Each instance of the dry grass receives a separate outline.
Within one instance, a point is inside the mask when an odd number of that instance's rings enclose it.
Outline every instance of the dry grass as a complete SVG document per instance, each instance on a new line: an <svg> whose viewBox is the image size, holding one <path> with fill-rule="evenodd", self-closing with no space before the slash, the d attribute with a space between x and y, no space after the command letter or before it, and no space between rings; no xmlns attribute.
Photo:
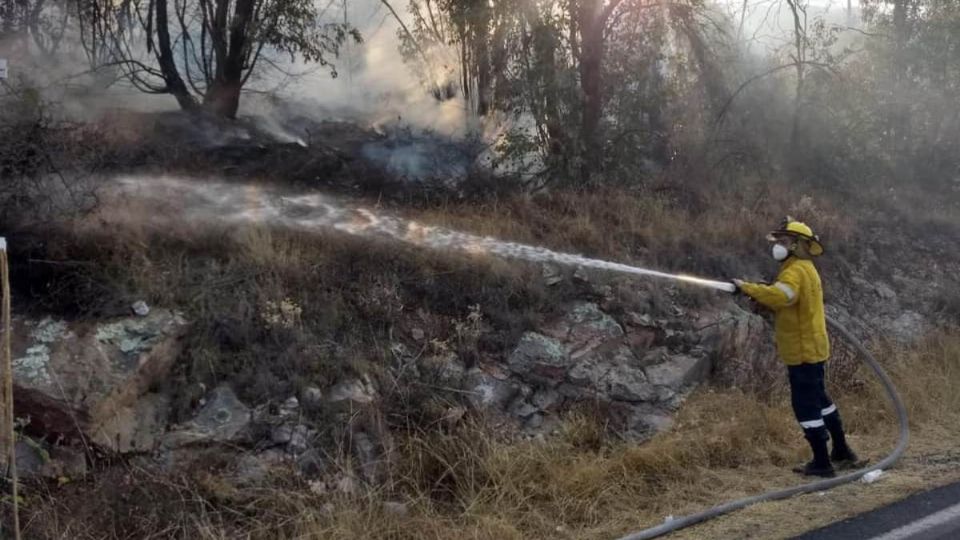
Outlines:
<svg viewBox="0 0 960 540"><path fill-rule="evenodd" d="M71 316L115 316L128 313L131 303L144 299L150 306L182 309L193 323L189 344L170 385L183 414L197 397L185 390L230 380L247 401L257 403L295 394L307 385L326 387L351 374L382 373L393 361L390 345L400 342L416 348L431 343L453 350L469 363L481 356L502 357L522 333L553 313L576 292L568 286L548 288L535 278L538 269L491 260L476 260L335 234L309 234L261 228L212 227L199 230L189 224L136 222L137 210L111 211L108 216L100 215L56 229L43 229L33 238L19 234L14 272L21 314L31 309ZM485 332L473 332L463 323L479 305ZM411 337L414 327L425 334L421 343ZM154 215L144 208L141 215Z"/></svg>
<svg viewBox="0 0 960 540"><path fill-rule="evenodd" d="M736 192L707 190L698 196L666 190L597 189L588 191L562 191L537 195L513 195L485 201L447 203L417 210L406 210L409 216L431 224L598 257L630 261L678 271L698 272L718 276L732 276L757 271L742 254L762 252L766 233L782 219L785 212L814 224L826 242L847 243L856 233L856 219L827 202L825 194L808 196L785 185L745 181L742 189Z"/></svg>
<svg viewBox="0 0 960 540"><path fill-rule="evenodd" d="M806 450L784 397L766 404L735 390L703 389L694 394L679 414L675 428L640 446L612 440L589 411L573 414L558 433L546 441L512 442L496 437L496 430L482 421L470 422L450 431L438 429L414 431L398 440L397 461L387 486L351 497L333 494L314 494L301 483L281 480L270 489L238 490L218 480L216 469L207 468L190 480L163 480L140 474L122 484L99 481L93 486L78 486L73 496L90 498L90 490L112 493L97 504L95 513L69 509L69 497L59 494L55 506L33 503L29 508L56 512L55 529L31 521L35 537L60 538L128 537L163 530L168 538L328 538L335 539L492 538L610 538L657 523L667 516L688 514L728 500L798 483L788 467L806 458ZM901 498L907 494L960 478L957 426L960 409L954 389L960 381L960 335L934 335L910 352L881 347L881 355L911 411L913 439L904 461L874 485L856 484L787 501L756 506L679 533L676 538L783 538ZM854 391L833 391L844 414L852 444L865 456L877 461L892 447L896 430L889 408L877 387L871 384ZM411 512L403 517L383 510L385 500L406 501ZM155 503L149 493L166 493L164 506ZM114 533L100 536L94 524Z"/></svg>
<svg viewBox="0 0 960 540"><path fill-rule="evenodd" d="M784 396L764 400L730 389L702 389L689 399L672 430L639 447L614 439L590 411L579 411L548 441L514 442L479 418L454 429L438 428L430 416L398 426L392 475L382 488L353 497L311 493L301 482L281 477L269 489L239 490L223 483L212 468L181 479L162 479L131 469L124 478L100 477L29 500L31 536L39 538L445 538L608 538L731 499L797 483L788 466L804 459L806 450ZM477 261L333 235L312 235L261 229L195 231L186 225L160 227L138 221L136 209L121 234L109 223L83 223L68 231L43 231L43 257L72 263L19 269L23 298L35 293L46 309L81 315L111 315L126 311L133 300L185 309L196 326L179 372L170 385L181 395L196 381L231 381L253 404L291 394L306 384L327 385L346 373L384 371L390 342L407 338L414 323L424 329L426 342L462 344L458 326L478 303L489 329L462 352L499 358L518 336L575 294L571 289L543 287L534 268ZM856 218L781 186L754 188L748 185L739 193L717 193L692 200L665 192L565 192L408 210L409 215L427 222L567 250L719 276L756 273L759 258L742 255L763 249L762 236L785 208L820 225L825 237L850 240L858 234ZM901 351L887 345L878 347L911 410L915 441L903 465L878 484L848 486L827 495L806 497L803 513L791 502L757 506L682 534L684 538L782 537L954 477L941 464L957 462L955 425L960 418L960 335L934 335L915 350ZM869 385L835 390L855 447L875 460L891 447L896 428L879 389ZM383 500L403 500L411 506L408 517L384 512ZM418 404L405 402L392 412L415 419ZM180 395L184 414L192 396Z"/></svg>
<svg viewBox="0 0 960 540"><path fill-rule="evenodd" d="M687 514L727 500L797 483L799 479L786 468L805 459L807 452L784 399L767 405L737 391L704 389L695 394L681 411L674 429L639 447L607 440L595 421L582 415L569 419L565 429L547 443L479 444L476 434L446 435L418 440L418 451L406 456L421 465L428 461L439 469L418 468L408 472L420 482L434 478L448 479L442 498L421 488L414 497L417 518L404 521L409 530L394 522L390 533L356 527L352 518L335 518L337 528L319 536L335 538L457 537L608 538L660 522L665 516ZM779 538L794 534L960 477L952 468L960 459L954 448L960 439L953 428L960 418L955 388L960 379L960 336L935 335L915 350L894 355L889 348L882 355L910 408L914 441L901 465L876 484L847 486L825 495L809 495L803 500L761 505L679 534L678 538ZM892 446L896 430L886 399L873 384L859 390L835 393L843 409L852 443L866 456L878 461Z"/></svg>

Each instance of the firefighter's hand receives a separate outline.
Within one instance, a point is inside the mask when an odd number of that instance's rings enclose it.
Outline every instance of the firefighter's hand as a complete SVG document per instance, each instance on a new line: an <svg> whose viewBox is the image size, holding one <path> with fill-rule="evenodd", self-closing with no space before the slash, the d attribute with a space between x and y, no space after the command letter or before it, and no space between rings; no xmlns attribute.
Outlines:
<svg viewBox="0 0 960 540"><path fill-rule="evenodd" d="M737 279L732 279L731 281L735 287L736 289L733 294L743 294L742 287L742 286L745 282L743 280Z"/></svg>

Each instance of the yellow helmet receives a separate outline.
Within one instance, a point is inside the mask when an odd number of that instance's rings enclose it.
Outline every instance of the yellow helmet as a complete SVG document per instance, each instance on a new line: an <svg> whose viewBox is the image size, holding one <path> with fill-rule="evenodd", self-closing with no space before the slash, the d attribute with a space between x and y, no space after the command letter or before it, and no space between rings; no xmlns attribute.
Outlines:
<svg viewBox="0 0 960 540"><path fill-rule="evenodd" d="M823 255L824 248L819 238L808 225L787 216L781 223L778 229L768 234L767 239L774 242L778 237L789 236L802 239L808 241L810 246L810 255L815 256Z"/></svg>

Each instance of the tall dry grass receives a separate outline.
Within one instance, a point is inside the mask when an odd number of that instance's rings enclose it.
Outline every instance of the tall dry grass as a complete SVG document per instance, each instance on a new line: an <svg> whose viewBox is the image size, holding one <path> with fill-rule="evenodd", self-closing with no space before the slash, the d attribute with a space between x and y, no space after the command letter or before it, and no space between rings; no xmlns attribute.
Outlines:
<svg viewBox="0 0 960 540"><path fill-rule="evenodd" d="M757 273L756 260L763 260L764 236L787 214L811 222L828 244L845 245L856 233L856 216L831 204L825 195L807 194L788 185L746 181L739 191L709 191L693 200L669 191L603 188L586 191L571 190L535 195L512 195L484 201L450 202L416 210L406 210L408 216L432 224L592 256L649 265L670 270L706 273L720 277ZM752 252L757 258L743 257Z"/></svg>
<svg viewBox="0 0 960 540"><path fill-rule="evenodd" d="M33 538L83 538L128 537L131 531L184 538L324 538L337 539L490 538L609 538L660 522L667 516L686 514L735 498L798 483L788 467L805 459L807 451L784 395L767 403L736 390L704 388L692 395L677 417L675 427L640 446L615 439L589 410L572 413L551 438L519 442L503 438L495 427L479 417L454 429L413 430L399 438L391 477L385 485L348 496L336 493L314 493L305 485L278 477L273 487L242 491L220 482L215 469L177 482L137 473L135 490L104 480L76 488L71 495L91 501L98 491L120 489L118 494L99 501L85 513L69 507L62 493L48 503L33 500L28 509L57 513L56 519L28 521ZM842 489L858 503L848 511L861 510L923 486L925 458L948 455L960 440L954 428L960 420L960 401L955 390L960 381L960 332L931 335L914 347L877 346L877 353L896 383L910 411L914 441L899 471L878 488L859 485ZM851 442L866 458L879 459L894 445L895 420L878 386L872 383L853 389L832 389L846 422ZM761 538L779 538L818 525L817 504L824 520L842 516L844 507L833 498L805 499L803 520L794 517L789 505L747 510L741 524L737 513L707 526L727 531L720 536L693 531L690 537L729 537L730 531L749 531ZM166 493L163 513L149 500L121 496L126 493ZM405 516L389 510L384 501L402 501L409 509ZM135 519L129 505L138 505L144 511ZM935 471L942 482L952 477Z"/></svg>

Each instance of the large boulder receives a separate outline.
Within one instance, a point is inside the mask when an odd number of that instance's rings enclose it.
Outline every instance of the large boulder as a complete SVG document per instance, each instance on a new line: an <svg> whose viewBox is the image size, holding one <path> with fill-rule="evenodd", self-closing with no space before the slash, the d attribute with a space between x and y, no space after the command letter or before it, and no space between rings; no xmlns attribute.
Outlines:
<svg viewBox="0 0 960 540"><path fill-rule="evenodd" d="M784 378L782 366L776 353L772 327L762 316L742 309L732 303L724 310L712 312L703 315L698 322L699 329L698 338L700 347L713 353L715 369L714 380L720 384L760 392L768 392L782 384Z"/></svg>
<svg viewBox="0 0 960 540"><path fill-rule="evenodd" d="M135 421L138 413L146 414L138 402L141 396L166 376L181 351L187 323L179 314L165 310L155 310L147 316L96 322L69 322L48 318L41 320L17 320L14 325L12 346L15 410L16 417L29 418L28 430L67 438L91 441L108 450L129 450L150 436L130 431L140 425ZM157 404L152 413L163 414L163 404Z"/></svg>
<svg viewBox="0 0 960 540"><path fill-rule="evenodd" d="M712 358L700 344L701 337L698 333L645 314L630 312L625 317L628 326L623 326L593 303L584 302L573 304L565 314L534 332L525 333L507 358L508 378L496 378L479 371L467 377L475 394L474 405L481 408L498 409L517 419L526 427L536 429L545 422L545 416L562 410L577 403L599 404L607 410L612 420L630 436L641 437L669 425L667 420L688 388L710 375ZM711 338L719 344L724 329Z"/></svg>

